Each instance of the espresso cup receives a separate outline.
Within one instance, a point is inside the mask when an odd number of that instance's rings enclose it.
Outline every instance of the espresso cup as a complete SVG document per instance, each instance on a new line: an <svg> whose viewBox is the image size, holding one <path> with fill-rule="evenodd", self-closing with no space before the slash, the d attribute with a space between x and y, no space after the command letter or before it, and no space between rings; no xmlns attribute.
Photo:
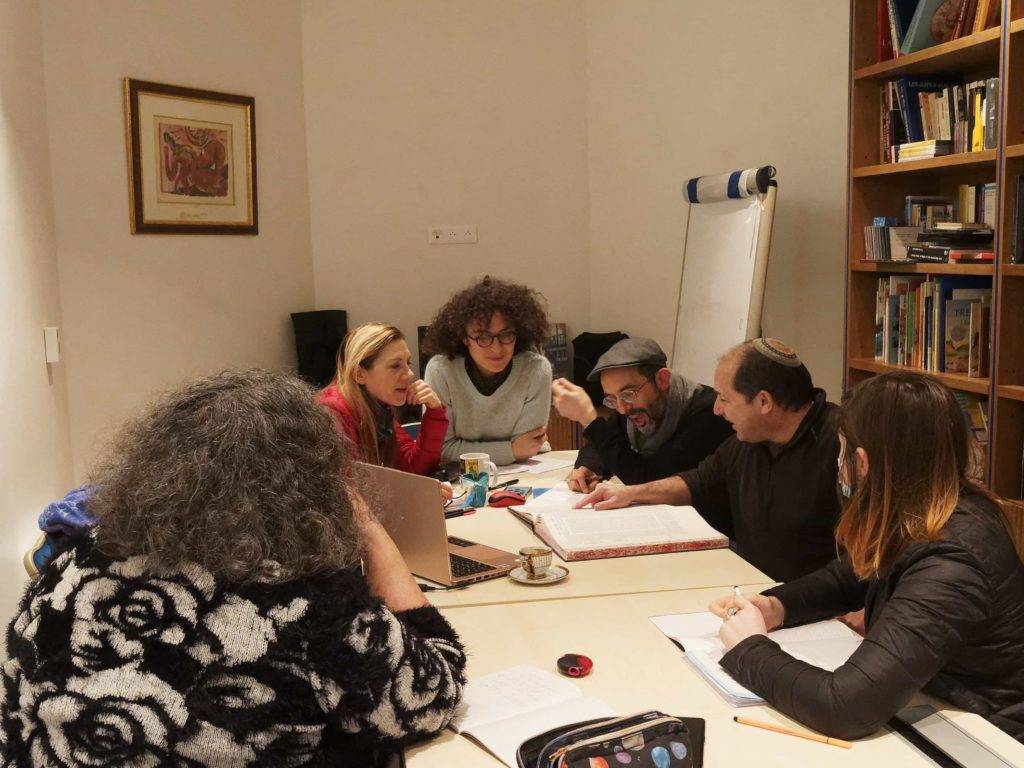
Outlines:
<svg viewBox="0 0 1024 768"><path fill-rule="evenodd" d="M489 480L497 478L498 474L496 465L490 459L489 454L483 453L465 453L460 455L460 474L464 476L468 475L474 480L479 479L481 475L487 475Z"/></svg>
<svg viewBox="0 0 1024 768"><path fill-rule="evenodd" d="M520 548L518 561L522 566L529 579L542 579L547 576L552 564L553 558L552 550L547 547L535 546Z"/></svg>

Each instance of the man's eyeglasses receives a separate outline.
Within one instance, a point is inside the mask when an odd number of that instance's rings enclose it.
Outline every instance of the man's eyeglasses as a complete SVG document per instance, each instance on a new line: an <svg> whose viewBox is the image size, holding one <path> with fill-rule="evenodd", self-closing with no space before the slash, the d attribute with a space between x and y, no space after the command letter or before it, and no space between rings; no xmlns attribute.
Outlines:
<svg viewBox="0 0 1024 768"><path fill-rule="evenodd" d="M513 330L505 330L495 334L491 334L487 332L482 332L476 336L470 336L468 337L480 347L485 348L490 346L496 338L501 344L506 346L514 343L517 338L517 332Z"/></svg>
<svg viewBox="0 0 1024 768"><path fill-rule="evenodd" d="M616 409L619 403L626 408L633 405L639 392L647 385L651 383L651 379L647 379L641 384L637 386L624 389L616 395L606 395L603 400L603 405L611 409Z"/></svg>

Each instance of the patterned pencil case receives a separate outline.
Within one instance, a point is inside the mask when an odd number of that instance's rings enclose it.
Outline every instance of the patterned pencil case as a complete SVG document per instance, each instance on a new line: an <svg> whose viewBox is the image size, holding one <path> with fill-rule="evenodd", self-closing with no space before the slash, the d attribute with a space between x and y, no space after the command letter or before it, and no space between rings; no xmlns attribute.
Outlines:
<svg viewBox="0 0 1024 768"><path fill-rule="evenodd" d="M592 768L596 766L615 768L627 766L665 768L698 768L702 767L704 727L703 719L668 716L659 711L649 711L624 717L593 720L560 727L534 737L523 743L517 751L518 768Z"/></svg>

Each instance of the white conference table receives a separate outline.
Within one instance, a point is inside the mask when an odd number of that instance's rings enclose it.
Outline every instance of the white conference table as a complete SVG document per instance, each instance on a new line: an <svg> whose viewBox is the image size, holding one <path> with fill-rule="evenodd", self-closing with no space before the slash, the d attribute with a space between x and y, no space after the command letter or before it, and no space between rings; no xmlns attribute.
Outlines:
<svg viewBox="0 0 1024 768"><path fill-rule="evenodd" d="M791 768L795 766L884 766L888 768L935 766L902 740L884 731L857 742L848 750L736 724L731 719L736 714L798 728L803 727L768 707L731 708L684 660L682 652L656 629L647 617L667 613L705 610L709 601L723 593L720 588L449 608L443 611L470 651L468 673L471 679L519 664L530 664L555 673L555 660L567 651L590 655L595 665L591 675L576 682L584 695L600 698L624 715L655 708L670 714L701 717L706 720L705 766L756 766L760 768ZM409 768L461 766L499 766L500 762L470 739L447 730L432 741L406 751ZM942 709L942 704L920 697L939 708L965 730L1014 765L1024 766L1024 746L978 716Z"/></svg>
<svg viewBox="0 0 1024 768"><path fill-rule="evenodd" d="M729 549L712 550L617 558L566 563L555 555L554 561L570 569L568 578L556 584L537 586L519 584L506 577L473 584L461 589L429 592L428 599L438 608L552 600L609 595L643 593L707 587L745 586L770 582L768 577ZM520 548L541 543L530 528L505 508L484 507L474 514L448 520L448 534L516 553ZM518 484L552 488L563 483L568 470L563 469L539 475L520 474ZM545 457L575 457L575 451L544 453Z"/></svg>

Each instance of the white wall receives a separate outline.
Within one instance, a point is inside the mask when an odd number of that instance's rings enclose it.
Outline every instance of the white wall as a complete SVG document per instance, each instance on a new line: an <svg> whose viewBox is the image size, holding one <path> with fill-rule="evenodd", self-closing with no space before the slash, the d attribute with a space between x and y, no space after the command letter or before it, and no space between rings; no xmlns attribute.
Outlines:
<svg viewBox="0 0 1024 768"><path fill-rule="evenodd" d="M0 229L0 306L4 310L0 329L0 497L0 528L4 533L4 545L0 552L0 625L6 628L26 578L20 557L39 534L35 521L44 504L63 493L72 479L64 365L47 366L43 355L42 327L61 324L54 238L43 80L41 28L38 3L30 0L0 0Z"/></svg>
<svg viewBox="0 0 1024 768"><path fill-rule="evenodd" d="M64 320L75 473L81 477L97 441L156 390L173 386L187 376L239 366L292 367L295 359L288 312L313 308L313 290L302 83L301 26L298 3L267 0L182 0L139 3L131 0L43 1L42 12L59 273ZM255 96L260 232L259 236L130 235L122 83L124 76Z"/></svg>
<svg viewBox="0 0 1024 768"><path fill-rule="evenodd" d="M779 190L764 313L764 332L787 341L802 355L817 383L837 399L841 389L846 178L848 9L845 3L818 0L686 2L591 0L587 4L591 307L594 330L620 329L634 335L648 335L671 347L686 215L681 189L688 177L771 163L778 168Z"/></svg>
<svg viewBox="0 0 1024 768"><path fill-rule="evenodd" d="M308 0L303 3L304 70L313 249L317 307L348 309L350 326L369 320L392 321L414 340L417 325L426 324L450 292L487 272L529 283L548 298L553 318L569 323L571 332L586 328L590 301L587 247L586 64L585 7L582 1L458 0L419 3L390 0ZM427 229L434 224L477 224L480 241L474 245L428 245Z"/></svg>

